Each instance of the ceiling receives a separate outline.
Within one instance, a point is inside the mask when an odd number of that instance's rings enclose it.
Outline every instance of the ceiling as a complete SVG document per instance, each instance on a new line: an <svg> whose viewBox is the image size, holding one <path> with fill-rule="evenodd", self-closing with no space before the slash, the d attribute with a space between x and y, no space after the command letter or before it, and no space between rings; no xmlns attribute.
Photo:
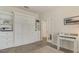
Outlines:
<svg viewBox="0 0 79 59"><path fill-rule="evenodd" d="M22 6L19 6L17 7L25 10L27 10L38 13L43 13L51 10L55 8L54 6L24 6L26 7Z"/></svg>

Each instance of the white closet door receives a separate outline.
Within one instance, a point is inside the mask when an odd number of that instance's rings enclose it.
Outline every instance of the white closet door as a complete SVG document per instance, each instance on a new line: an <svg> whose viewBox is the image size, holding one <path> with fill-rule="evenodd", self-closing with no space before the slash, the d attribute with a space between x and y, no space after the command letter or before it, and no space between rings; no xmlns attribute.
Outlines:
<svg viewBox="0 0 79 59"><path fill-rule="evenodd" d="M35 31L35 18L33 17L22 15L15 15L15 44L18 45L22 45L32 43L40 40L40 31L38 34L38 31Z"/></svg>
<svg viewBox="0 0 79 59"><path fill-rule="evenodd" d="M18 15L15 15L15 20L14 21L15 25L14 26L15 38L15 45L21 45L22 39L23 41L22 36L22 17Z"/></svg>
<svg viewBox="0 0 79 59"><path fill-rule="evenodd" d="M27 44L25 43L30 43L35 42L40 40L40 32L36 31L35 30L35 18L28 16L24 16L24 18L22 27L23 33L22 31L23 35L24 43Z"/></svg>

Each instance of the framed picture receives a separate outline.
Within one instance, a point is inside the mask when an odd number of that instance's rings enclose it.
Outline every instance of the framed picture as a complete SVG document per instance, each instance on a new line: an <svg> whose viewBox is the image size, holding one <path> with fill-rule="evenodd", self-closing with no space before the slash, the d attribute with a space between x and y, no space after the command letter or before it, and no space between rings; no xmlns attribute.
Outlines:
<svg viewBox="0 0 79 59"><path fill-rule="evenodd" d="M68 25L79 24L79 16L74 16L72 17L64 18L64 25Z"/></svg>
<svg viewBox="0 0 79 59"><path fill-rule="evenodd" d="M12 13L8 14L4 13L0 13L0 31L13 31L13 14Z"/></svg>

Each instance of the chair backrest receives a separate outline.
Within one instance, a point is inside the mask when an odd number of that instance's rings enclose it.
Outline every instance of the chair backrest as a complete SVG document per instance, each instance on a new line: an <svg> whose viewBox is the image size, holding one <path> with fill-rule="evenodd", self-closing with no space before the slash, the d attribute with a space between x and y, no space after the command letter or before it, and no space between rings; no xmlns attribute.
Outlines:
<svg viewBox="0 0 79 59"><path fill-rule="evenodd" d="M59 33L58 35L65 38L73 38L71 39L75 38L75 40L78 36L78 34L72 33Z"/></svg>

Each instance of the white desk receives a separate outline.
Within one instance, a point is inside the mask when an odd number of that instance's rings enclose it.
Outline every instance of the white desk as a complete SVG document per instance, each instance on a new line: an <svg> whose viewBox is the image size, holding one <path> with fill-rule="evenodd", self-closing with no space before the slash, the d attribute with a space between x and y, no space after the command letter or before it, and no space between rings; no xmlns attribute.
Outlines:
<svg viewBox="0 0 79 59"><path fill-rule="evenodd" d="M74 49L73 50L75 54L77 51L77 36L75 36L75 39L70 37L71 38L65 37L65 34L64 36L60 35L58 35L57 43L57 47L58 51L60 48L60 44L61 46L60 41L64 40L71 41L74 43Z"/></svg>

